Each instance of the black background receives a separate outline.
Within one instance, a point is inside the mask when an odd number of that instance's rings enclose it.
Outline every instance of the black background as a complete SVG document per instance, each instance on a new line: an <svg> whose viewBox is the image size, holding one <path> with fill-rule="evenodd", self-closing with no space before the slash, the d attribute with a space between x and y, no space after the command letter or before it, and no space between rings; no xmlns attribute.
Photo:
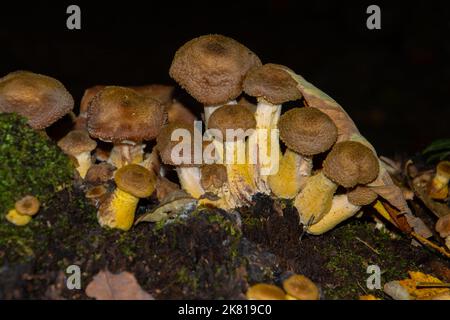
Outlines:
<svg viewBox="0 0 450 320"><path fill-rule="evenodd" d="M450 136L450 1L393 2L389 4L374 2L269 0L255 2L237 1L179 2L167 1L74 1L17 1L0 4L0 76L20 68L52 76L62 81L78 102L85 88L97 84L137 85L152 83L174 84L167 72L176 49L191 38L208 33L220 33L236 39L257 53L263 62L273 62L287 65L337 100L353 118L363 134L375 145L380 154L391 155L397 153L418 151L433 140ZM69 4L79 4L82 12L82 28L79 32L66 29L66 9ZM378 4L381 8L382 30L368 30L366 26L366 7L371 4Z"/></svg>

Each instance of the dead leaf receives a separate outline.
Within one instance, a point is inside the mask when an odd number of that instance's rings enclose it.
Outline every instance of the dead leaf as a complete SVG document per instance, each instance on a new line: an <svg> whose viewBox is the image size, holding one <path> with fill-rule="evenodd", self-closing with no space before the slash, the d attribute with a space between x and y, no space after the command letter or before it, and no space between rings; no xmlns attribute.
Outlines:
<svg viewBox="0 0 450 320"><path fill-rule="evenodd" d="M88 285L85 291L88 296L97 300L154 300L154 298L148 293L143 290L138 283L134 275L126 271L118 274L112 274L107 270L105 271L100 271Z"/></svg>

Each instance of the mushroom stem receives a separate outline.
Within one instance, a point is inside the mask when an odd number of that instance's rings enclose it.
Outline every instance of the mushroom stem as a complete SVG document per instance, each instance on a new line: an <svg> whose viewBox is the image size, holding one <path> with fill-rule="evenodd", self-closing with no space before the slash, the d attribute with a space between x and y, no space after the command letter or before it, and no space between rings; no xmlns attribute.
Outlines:
<svg viewBox="0 0 450 320"><path fill-rule="evenodd" d="M298 211L300 218L300 220L303 224L316 223L321 220L324 214L330 210L334 194L337 189L337 185L325 176L321 170L319 172L310 177L307 178L304 187L297 196L294 201L294 205Z"/></svg>
<svg viewBox="0 0 450 320"><path fill-rule="evenodd" d="M115 144L111 152L109 157L108 162L115 166L116 168L120 168L128 164L135 164L139 163L143 161L144 153L144 149L145 145L140 143L131 145L126 143L119 144Z"/></svg>
<svg viewBox="0 0 450 320"><path fill-rule="evenodd" d="M139 199L139 198L132 195L124 191L117 187L114 192L100 207L98 213L98 220L101 226L107 226L111 228L115 228L120 229L126 231L130 229L133 224L134 220L135 212Z"/></svg>
<svg viewBox="0 0 450 320"><path fill-rule="evenodd" d="M268 183L271 190L278 198L291 199L295 198L305 184L307 179L305 179L311 175L312 167L312 158L310 157L303 156L289 149L286 149L285 153L280 160L279 169L277 173L268 177Z"/></svg>
<svg viewBox="0 0 450 320"><path fill-rule="evenodd" d="M189 193L193 197L197 199L205 193L205 192L201 185L201 177L200 168L196 167L177 167L176 169L182 189Z"/></svg>
<svg viewBox="0 0 450 320"><path fill-rule="evenodd" d="M319 235L324 233L330 230L343 221L353 216L360 210L361 206L357 206L352 204L348 201L347 195L337 195L333 197L331 208L323 217L319 222L312 225L307 229L307 232L314 235Z"/></svg>
<svg viewBox="0 0 450 320"><path fill-rule="evenodd" d="M84 152L75 156L78 162L78 166L76 169L79 173L82 179L83 178L84 179L86 175L87 171L88 171L92 164L92 160L91 153L89 152Z"/></svg>

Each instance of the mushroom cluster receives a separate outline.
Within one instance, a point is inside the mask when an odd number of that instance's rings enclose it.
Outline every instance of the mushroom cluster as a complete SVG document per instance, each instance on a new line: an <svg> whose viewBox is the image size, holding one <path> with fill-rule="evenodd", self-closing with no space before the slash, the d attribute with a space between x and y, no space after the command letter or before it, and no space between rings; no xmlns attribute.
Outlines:
<svg viewBox="0 0 450 320"><path fill-rule="evenodd" d="M79 115L75 118L73 130L58 142L59 147L73 159L86 190L86 196L97 206L99 223L103 226L127 230L132 226L139 199L148 198L155 192L160 201L171 192L182 189L201 205L210 205L226 210L251 204L255 194L261 193L292 200L302 222L310 234L322 234L358 212L361 207L374 202L378 195L369 186L380 174L379 161L373 149L362 142L342 139L338 119L316 107L313 99L305 99L308 89L300 87L291 70L285 66L271 63L263 64L256 54L235 40L221 35L204 35L189 41L177 50L169 70L170 75L184 90L204 106L202 127L192 111L173 98L174 87L156 84L137 87L98 85L86 90L81 102ZM0 80L0 112L16 112L28 118L30 125L37 129L43 129L73 109L73 99L59 82L51 78L27 72L13 72ZM176 172L180 186L168 179L170 169ZM192 139L182 139L186 132Z"/></svg>

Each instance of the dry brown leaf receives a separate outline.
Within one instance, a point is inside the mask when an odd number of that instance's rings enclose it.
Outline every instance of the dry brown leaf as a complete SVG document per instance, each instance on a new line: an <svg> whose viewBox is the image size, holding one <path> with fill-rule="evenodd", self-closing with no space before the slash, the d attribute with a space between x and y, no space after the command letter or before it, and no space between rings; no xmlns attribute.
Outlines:
<svg viewBox="0 0 450 320"><path fill-rule="evenodd" d="M88 285L85 291L88 296L97 300L155 300L152 296L141 288L133 274L125 271L118 274L112 274L107 270L105 271L100 271Z"/></svg>

